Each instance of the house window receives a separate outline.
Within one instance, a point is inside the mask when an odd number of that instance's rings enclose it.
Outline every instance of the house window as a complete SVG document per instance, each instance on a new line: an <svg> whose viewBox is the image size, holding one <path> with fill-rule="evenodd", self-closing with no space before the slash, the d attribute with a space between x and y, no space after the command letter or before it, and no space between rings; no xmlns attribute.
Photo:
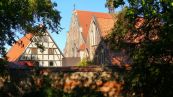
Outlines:
<svg viewBox="0 0 173 97"><path fill-rule="evenodd" d="M37 48L31 48L31 54L32 54L36 55L37 53Z"/></svg>
<svg viewBox="0 0 173 97"><path fill-rule="evenodd" d="M49 66L53 66L53 61L50 61L49 64Z"/></svg>
<svg viewBox="0 0 173 97"><path fill-rule="evenodd" d="M49 48L48 50L48 54L52 54L50 55L54 54L54 48Z"/></svg>

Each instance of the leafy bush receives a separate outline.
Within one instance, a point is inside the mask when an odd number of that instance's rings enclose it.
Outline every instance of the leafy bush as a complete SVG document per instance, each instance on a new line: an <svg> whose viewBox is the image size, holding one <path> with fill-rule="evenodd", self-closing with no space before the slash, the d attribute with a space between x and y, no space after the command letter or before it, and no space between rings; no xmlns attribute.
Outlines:
<svg viewBox="0 0 173 97"><path fill-rule="evenodd" d="M3 75L7 73L6 65L9 63L5 60L4 59L0 59L0 75Z"/></svg>
<svg viewBox="0 0 173 97"><path fill-rule="evenodd" d="M77 64L77 66L88 66L88 64L87 59L82 59L80 63Z"/></svg>

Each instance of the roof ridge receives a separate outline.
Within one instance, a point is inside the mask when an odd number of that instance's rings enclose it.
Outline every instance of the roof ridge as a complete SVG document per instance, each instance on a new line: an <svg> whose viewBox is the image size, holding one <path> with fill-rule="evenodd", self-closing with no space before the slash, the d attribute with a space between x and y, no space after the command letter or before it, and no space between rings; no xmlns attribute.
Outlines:
<svg viewBox="0 0 173 97"><path fill-rule="evenodd" d="M108 19L113 19L113 17L109 18L111 17L97 17L96 15L96 18Z"/></svg>
<svg viewBox="0 0 173 97"><path fill-rule="evenodd" d="M74 10L74 11L78 12L76 11L87 12L94 13L107 14L111 14L109 13L103 12L99 12L86 10Z"/></svg>

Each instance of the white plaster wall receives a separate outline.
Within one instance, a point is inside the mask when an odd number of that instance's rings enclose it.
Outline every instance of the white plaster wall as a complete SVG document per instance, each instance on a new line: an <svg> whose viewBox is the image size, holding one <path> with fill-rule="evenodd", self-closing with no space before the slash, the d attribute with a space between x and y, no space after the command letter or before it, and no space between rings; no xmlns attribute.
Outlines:
<svg viewBox="0 0 173 97"><path fill-rule="evenodd" d="M54 55L55 59L60 59L60 55L55 55L55 57ZM62 58L62 57L61 56L61 58Z"/></svg>
<svg viewBox="0 0 173 97"><path fill-rule="evenodd" d="M43 60L48 60L48 55L43 55Z"/></svg>
<svg viewBox="0 0 173 97"><path fill-rule="evenodd" d="M30 49L28 47L25 52L27 54L29 54Z"/></svg>
<svg viewBox="0 0 173 97"><path fill-rule="evenodd" d="M38 54L42 54L44 52L41 52L41 49L38 49L37 52Z"/></svg>
<svg viewBox="0 0 173 97"><path fill-rule="evenodd" d="M43 43L44 48L45 47L48 47L48 43Z"/></svg>
<svg viewBox="0 0 173 97"><path fill-rule="evenodd" d="M48 61L44 61L44 64L41 66L45 67L48 67Z"/></svg>
<svg viewBox="0 0 173 97"><path fill-rule="evenodd" d="M53 42L50 37L48 38L49 42Z"/></svg>
<svg viewBox="0 0 173 97"><path fill-rule="evenodd" d="M59 50L57 49L55 49L55 54L60 54Z"/></svg>
<svg viewBox="0 0 173 97"><path fill-rule="evenodd" d="M43 53L44 54L48 54L48 49L45 49Z"/></svg>
<svg viewBox="0 0 173 97"><path fill-rule="evenodd" d="M49 55L49 60L54 60L53 56L55 55Z"/></svg>
<svg viewBox="0 0 173 97"><path fill-rule="evenodd" d="M29 47L36 47L35 43L34 42L30 44Z"/></svg>
<svg viewBox="0 0 173 97"><path fill-rule="evenodd" d="M53 44L55 43L50 42L52 43L49 43L49 47L51 48L55 48L57 47Z"/></svg>
<svg viewBox="0 0 173 97"><path fill-rule="evenodd" d="M32 55L36 61L39 60L39 62L40 66L47 67L49 66L49 61L53 61L54 62L53 64L54 66L52 67L61 66L63 65L61 65L62 63L62 62L58 60L62 60L63 57L58 49L55 49L54 54L52 55L48 55L48 48L57 48L53 41L52 41L50 37L46 37L48 38L48 42L41 43L45 48L44 52L41 52L41 49L36 49L38 50L37 53L39 55ZM31 60L31 51L30 49L34 47L35 48L37 48L34 42L30 44L24 53L20 59L21 60L25 60L27 59L23 59L23 56L26 56L28 61L29 60ZM49 46L48 44L49 41Z"/></svg>
<svg viewBox="0 0 173 97"><path fill-rule="evenodd" d="M42 55L38 55L38 60L43 60L42 57Z"/></svg>

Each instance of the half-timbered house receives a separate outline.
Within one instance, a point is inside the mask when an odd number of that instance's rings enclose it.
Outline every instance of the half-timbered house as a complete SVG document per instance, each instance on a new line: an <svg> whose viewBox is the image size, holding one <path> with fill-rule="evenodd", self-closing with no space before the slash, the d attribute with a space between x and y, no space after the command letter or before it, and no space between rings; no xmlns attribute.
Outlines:
<svg viewBox="0 0 173 97"><path fill-rule="evenodd" d="M54 41L50 34L47 32L41 37L37 35L33 35L32 33L27 34L16 42L17 43L13 44L11 48L6 55L7 58L9 62L16 64L22 64L31 66L35 64L40 66L43 67L55 67L62 66L62 58L64 58L64 56L63 54L56 43ZM38 43L43 46L44 46L44 49L41 49L37 47L36 43Z"/></svg>

